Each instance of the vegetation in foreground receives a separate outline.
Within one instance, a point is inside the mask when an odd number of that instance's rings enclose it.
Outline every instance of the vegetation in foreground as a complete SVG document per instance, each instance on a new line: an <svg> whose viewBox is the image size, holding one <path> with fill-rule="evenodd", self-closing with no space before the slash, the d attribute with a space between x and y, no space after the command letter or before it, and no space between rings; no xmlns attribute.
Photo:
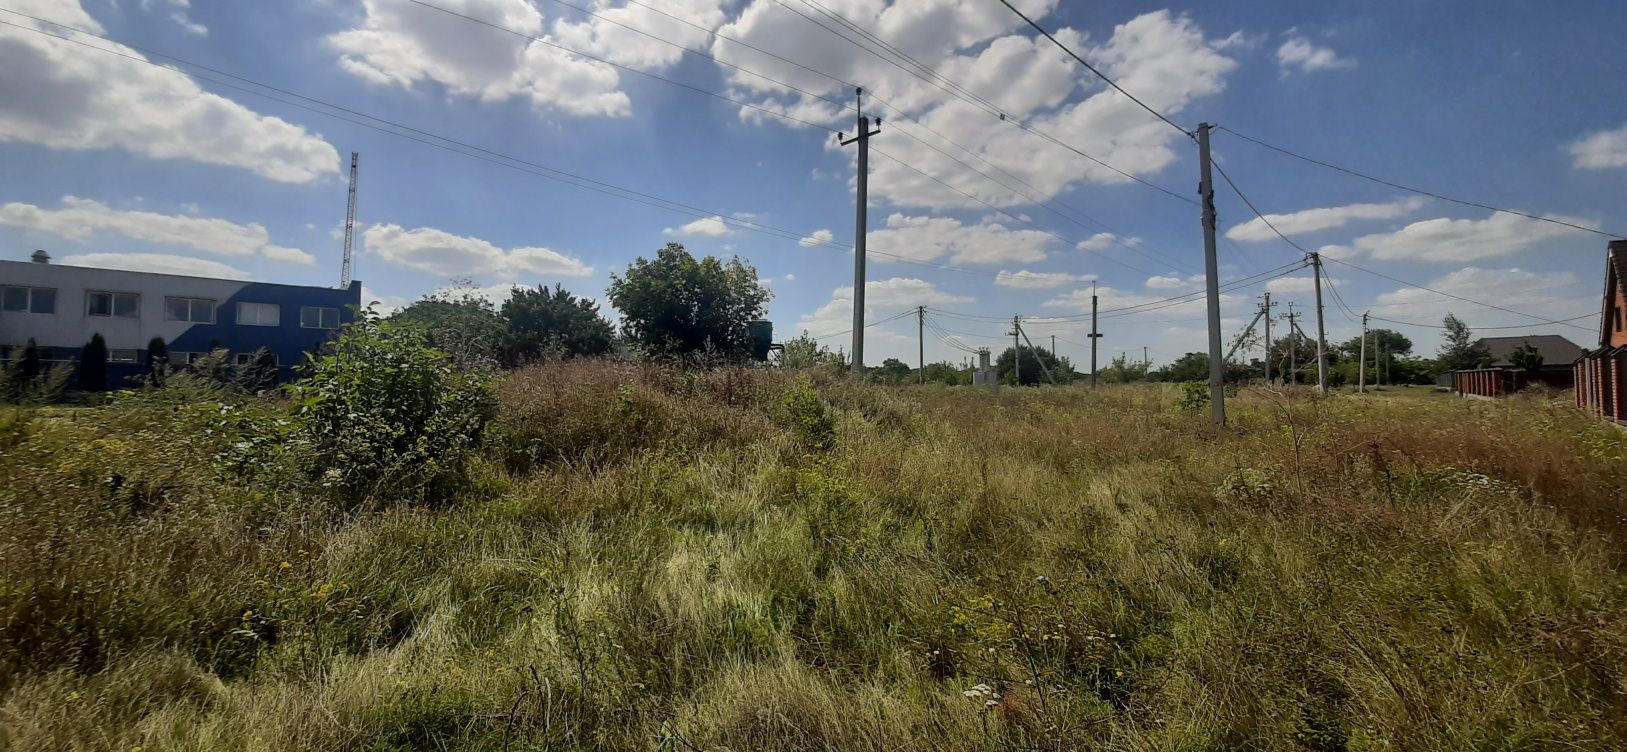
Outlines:
<svg viewBox="0 0 1627 752"><path fill-rule="evenodd" d="M21 750L798 749L1615 749L1627 744L1627 593L1620 573L1627 438L1539 395L1495 403L1241 391L1222 430L1171 386L1036 390L861 386L804 374L753 369L682 370L587 361L528 366L491 383L459 373L386 323L367 322L318 363L290 396L252 399L185 377L84 410L12 409L0 419L0 748Z"/></svg>

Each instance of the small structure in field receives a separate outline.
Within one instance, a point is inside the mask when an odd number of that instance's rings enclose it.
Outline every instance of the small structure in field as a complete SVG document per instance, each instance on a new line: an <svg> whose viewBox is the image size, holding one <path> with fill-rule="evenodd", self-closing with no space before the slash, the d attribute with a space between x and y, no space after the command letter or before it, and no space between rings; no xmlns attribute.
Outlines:
<svg viewBox="0 0 1627 752"><path fill-rule="evenodd" d="M1536 384L1555 389L1570 389L1575 383L1573 364L1584 352L1581 347L1560 335L1538 335L1482 338L1476 342L1490 354L1492 363L1481 369L1455 371L1450 374L1452 391L1462 396L1492 398L1508 395Z"/></svg>
<svg viewBox="0 0 1627 752"><path fill-rule="evenodd" d="M1577 359L1573 365L1578 406L1602 417L1619 422L1627 422L1627 370L1627 302L1623 286L1627 281L1627 240L1611 240L1608 245L1598 346Z"/></svg>

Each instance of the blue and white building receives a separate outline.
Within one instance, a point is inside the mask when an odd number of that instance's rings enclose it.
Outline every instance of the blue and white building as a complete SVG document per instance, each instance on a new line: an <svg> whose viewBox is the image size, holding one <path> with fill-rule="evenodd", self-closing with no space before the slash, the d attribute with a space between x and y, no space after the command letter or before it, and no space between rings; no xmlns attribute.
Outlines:
<svg viewBox="0 0 1627 752"><path fill-rule="evenodd" d="M361 296L361 282L353 281L348 289L275 284L51 264L45 251L37 251L30 262L0 260L0 346L7 356L33 338L45 361L71 362L94 334L101 333L109 350L109 388L118 388L143 370L148 344L156 337L165 340L171 364L187 364L218 348L226 349L235 364L247 364L262 347L275 355L281 379L289 378L292 367L334 335L342 323L353 321Z"/></svg>

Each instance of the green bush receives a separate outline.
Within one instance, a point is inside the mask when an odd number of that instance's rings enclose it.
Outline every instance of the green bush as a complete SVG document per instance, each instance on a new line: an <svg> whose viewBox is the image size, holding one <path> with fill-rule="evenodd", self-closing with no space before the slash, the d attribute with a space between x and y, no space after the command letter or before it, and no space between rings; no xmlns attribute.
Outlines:
<svg viewBox="0 0 1627 752"><path fill-rule="evenodd" d="M332 346L300 367L305 376L293 385L295 426L291 438L308 452L308 468L324 485L345 490L354 500L392 491L419 498L438 480L457 476L469 452L477 446L495 409L495 397L487 375L456 371L448 355L429 346L423 328L410 323L384 321L371 311L361 311L356 322L347 325Z"/></svg>
<svg viewBox="0 0 1627 752"><path fill-rule="evenodd" d="M783 415L803 445L812 450L823 451L832 448L835 442L834 423L811 380L804 376L800 378L796 386L788 391L782 399Z"/></svg>
<svg viewBox="0 0 1627 752"><path fill-rule="evenodd" d="M1176 401L1176 408L1187 411L1198 411L1207 408L1210 402L1209 385L1205 382L1182 382L1179 396Z"/></svg>

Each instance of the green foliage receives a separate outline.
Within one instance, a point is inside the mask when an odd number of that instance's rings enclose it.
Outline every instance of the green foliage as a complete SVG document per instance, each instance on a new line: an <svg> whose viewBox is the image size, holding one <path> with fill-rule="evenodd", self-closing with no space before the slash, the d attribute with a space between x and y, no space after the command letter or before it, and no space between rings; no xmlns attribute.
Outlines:
<svg viewBox="0 0 1627 752"><path fill-rule="evenodd" d="M108 364L109 352L105 341L100 333L96 333L80 351L76 375L76 387L81 392L97 392L105 390L108 385Z"/></svg>
<svg viewBox="0 0 1627 752"><path fill-rule="evenodd" d="M781 357L781 366L787 369L806 369L824 367L845 369L846 363L845 359L805 332L784 342Z"/></svg>
<svg viewBox="0 0 1627 752"><path fill-rule="evenodd" d="M1168 382L1192 382L1197 381L1207 383L1209 376L1209 359L1206 353L1193 352L1184 354L1171 363L1154 370L1150 375L1153 380Z"/></svg>
<svg viewBox="0 0 1627 752"><path fill-rule="evenodd" d="M1067 358L1060 358L1045 348L1034 348L1024 345L1021 350L1021 367L1016 369L1016 360L1013 348L1008 348L1000 354L996 360L995 367L996 376L1001 384L1014 385L1020 369L1021 384L1025 386L1051 383L1046 374L1046 369L1057 384L1067 384L1071 380L1073 369Z"/></svg>
<svg viewBox="0 0 1627 752"><path fill-rule="evenodd" d="M680 243L669 243L651 260L640 257L630 264L623 275L612 274L607 297L622 314L624 336L654 355L674 355L711 352L730 357L749 355L748 322L762 317L770 292L759 281L756 270L736 257L725 263L712 256L697 261Z"/></svg>
<svg viewBox="0 0 1627 752"><path fill-rule="evenodd" d="M1175 403L1176 408L1185 411L1197 411L1209 409L1210 401L1210 386L1208 382L1188 381L1180 384L1180 391Z"/></svg>
<svg viewBox="0 0 1627 752"><path fill-rule="evenodd" d="M1439 371L1469 370L1483 368L1491 363L1491 354L1484 344L1474 339L1471 331L1465 323L1449 312L1443 320L1444 338L1436 359Z"/></svg>
<svg viewBox="0 0 1627 752"><path fill-rule="evenodd" d="M164 379L169 371L169 358L167 344L162 337L154 337L149 342L146 349L143 373L146 383L152 386L162 386Z"/></svg>
<svg viewBox="0 0 1627 752"><path fill-rule="evenodd" d="M1510 363L1515 367L1530 372L1535 372L1541 369L1544 362L1544 357L1538 350L1528 342L1524 342L1521 346L1514 349L1509 356Z"/></svg>
<svg viewBox="0 0 1627 752"><path fill-rule="evenodd" d="M34 339L30 338L23 347L13 351L11 359L5 363L0 371L0 402L21 405L42 405L59 399L75 372L73 368L60 364L54 364L48 368L44 368Z"/></svg>
<svg viewBox="0 0 1627 752"><path fill-rule="evenodd" d="M534 288L515 287L500 309L501 316L507 322L508 332L507 352L510 363L520 363L552 355L562 357L602 355L609 352L614 342L612 325L600 314L597 303L589 299L576 297L557 284L553 289L541 284Z"/></svg>
<svg viewBox="0 0 1627 752"><path fill-rule="evenodd" d="M1111 384L1140 382L1147 380L1149 371L1148 365L1142 361L1130 361L1128 354L1121 354L1112 358L1110 366L1099 373L1100 381Z"/></svg>
<svg viewBox="0 0 1627 752"><path fill-rule="evenodd" d="M885 358L880 365L870 370L870 377L881 383L895 385L900 384L912 379L915 370L897 358Z"/></svg>
<svg viewBox="0 0 1627 752"><path fill-rule="evenodd" d="M835 440L834 424L825 404L815 389L811 380L804 376L799 378L795 386L786 392L781 401L785 417L803 446L813 450L824 451L833 447Z"/></svg>
<svg viewBox="0 0 1627 752"><path fill-rule="evenodd" d="M951 386L968 384L972 381L969 373L965 370L959 368L947 362L928 363L925 370L926 379L927 383L937 383Z"/></svg>
<svg viewBox="0 0 1627 752"><path fill-rule="evenodd" d="M248 364L239 368L238 381L244 391L254 393L274 387L279 380L279 368L274 354L267 348L262 347L254 353Z"/></svg>
<svg viewBox="0 0 1627 752"><path fill-rule="evenodd" d="M455 477L478 442L494 410L493 395L487 376L457 370L448 354L429 346L426 330L415 324L381 320L370 311L360 311L356 321L345 326L330 349L303 366L304 377L292 386L298 428L291 438L303 446L314 476L359 498L388 490L416 496L442 477Z"/></svg>
<svg viewBox="0 0 1627 752"><path fill-rule="evenodd" d="M501 361L504 345L509 336L508 320L498 314L494 305L471 280L458 280L451 287L433 292L390 316L390 320L411 323L421 328L427 345L448 354L456 367L466 370L495 368Z"/></svg>

